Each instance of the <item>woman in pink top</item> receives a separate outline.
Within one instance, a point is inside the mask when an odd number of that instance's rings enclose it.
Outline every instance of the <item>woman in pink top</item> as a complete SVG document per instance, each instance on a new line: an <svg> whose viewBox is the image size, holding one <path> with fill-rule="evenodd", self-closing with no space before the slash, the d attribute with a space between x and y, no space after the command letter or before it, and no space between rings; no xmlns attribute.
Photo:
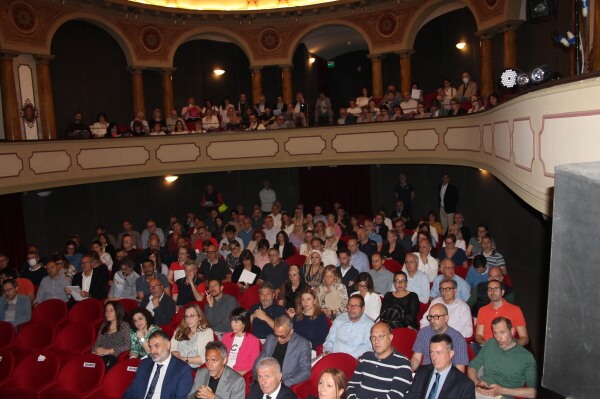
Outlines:
<svg viewBox="0 0 600 399"><path fill-rule="evenodd" d="M233 332L229 332L223 335L222 342L227 347L228 357L227 365L231 367L243 376L247 372L252 370L255 361L260 353L261 347L260 340L248 332L251 326L249 314L243 307L237 307L230 314L230 321Z"/></svg>

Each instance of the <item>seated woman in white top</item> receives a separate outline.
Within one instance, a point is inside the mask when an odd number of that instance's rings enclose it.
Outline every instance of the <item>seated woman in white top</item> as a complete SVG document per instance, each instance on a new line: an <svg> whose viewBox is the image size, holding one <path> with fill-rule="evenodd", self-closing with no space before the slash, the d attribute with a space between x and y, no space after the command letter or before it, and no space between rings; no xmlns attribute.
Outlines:
<svg viewBox="0 0 600 399"><path fill-rule="evenodd" d="M365 306L364 313L374 321L378 318L380 314L382 301L380 296L374 291L374 284L371 276L367 272L362 272L357 276L356 287L359 289L350 295L362 295L365 301ZM392 283L390 279L390 287Z"/></svg>
<svg viewBox="0 0 600 399"><path fill-rule="evenodd" d="M94 138L100 138L104 137L107 133L107 129L109 125L107 118L105 114L101 112L97 115L97 119L96 123L92 124L90 127L90 129Z"/></svg>
<svg viewBox="0 0 600 399"><path fill-rule="evenodd" d="M357 97L356 100L356 105L361 108L368 105L369 101L373 98L370 96L368 96L368 89L364 86L361 90L361 96Z"/></svg>
<svg viewBox="0 0 600 399"><path fill-rule="evenodd" d="M214 114L212 108L211 110L210 108L206 110L205 115L202 119L202 129L209 132L219 130L219 122L218 117Z"/></svg>
<svg viewBox="0 0 600 399"><path fill-rule="evenodd" d="M186 126L181 119L178 119L176 122L174 130L170 133L176 135L186 134L189 134L189 131L188 131Z"/></svg>

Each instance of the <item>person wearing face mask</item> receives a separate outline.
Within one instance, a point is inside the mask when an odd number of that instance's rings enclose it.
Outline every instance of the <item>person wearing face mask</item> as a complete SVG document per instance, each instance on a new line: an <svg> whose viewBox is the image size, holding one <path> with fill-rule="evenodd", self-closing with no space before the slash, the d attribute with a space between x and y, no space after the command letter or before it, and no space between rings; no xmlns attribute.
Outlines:
<svg viewBox="0 0 600 399"><path fill-rule="evenodd" d="M471 75L467 72L462 73L462 84L458 88L456 95L460 101L468 101L472 96L476 96L478 92L478 87L477 83L471 80Z"/></svg>
<svg viewBox="0 0 600 399"><path fill-rule="evenodd" d="M28 279L35 285L39 286L43 278L47 276L48 274L44 266L40 261L40 257L38 251L30 250L27 255L27 265L22 271L22 278Z"/></svg>

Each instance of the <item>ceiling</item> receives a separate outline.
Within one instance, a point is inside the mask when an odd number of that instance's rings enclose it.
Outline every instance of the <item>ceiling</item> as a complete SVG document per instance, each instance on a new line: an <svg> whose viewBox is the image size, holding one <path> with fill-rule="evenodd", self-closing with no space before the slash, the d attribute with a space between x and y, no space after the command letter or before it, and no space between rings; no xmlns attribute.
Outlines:
<svg viewBox="0 0 600 399"><path fill-rule="evenodd" d="M368 50L368 45L361 35L353 29L342 25L332 25L323 27L309 33L303 40L309 52L327 60L331 60L339 55L359 50Z"/></svg>

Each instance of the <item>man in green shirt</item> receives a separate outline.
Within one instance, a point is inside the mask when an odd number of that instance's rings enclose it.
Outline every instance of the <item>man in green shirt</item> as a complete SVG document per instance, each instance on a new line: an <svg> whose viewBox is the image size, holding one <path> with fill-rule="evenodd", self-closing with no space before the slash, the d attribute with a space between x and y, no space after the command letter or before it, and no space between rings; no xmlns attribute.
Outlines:
<svg viewBox="0 0 600 399"><path fill-rule="evenodd" d="M535 398L537 393L537 366L531 353L518 344L514 337L515 331L510 320L505 317L497 317L492 322L492 329L494 338L487 341L477 356L469 365L468 376L476 384L476 392L483 398L493 398L500 395L507 399L516 396L526 398Z"/></svg>

